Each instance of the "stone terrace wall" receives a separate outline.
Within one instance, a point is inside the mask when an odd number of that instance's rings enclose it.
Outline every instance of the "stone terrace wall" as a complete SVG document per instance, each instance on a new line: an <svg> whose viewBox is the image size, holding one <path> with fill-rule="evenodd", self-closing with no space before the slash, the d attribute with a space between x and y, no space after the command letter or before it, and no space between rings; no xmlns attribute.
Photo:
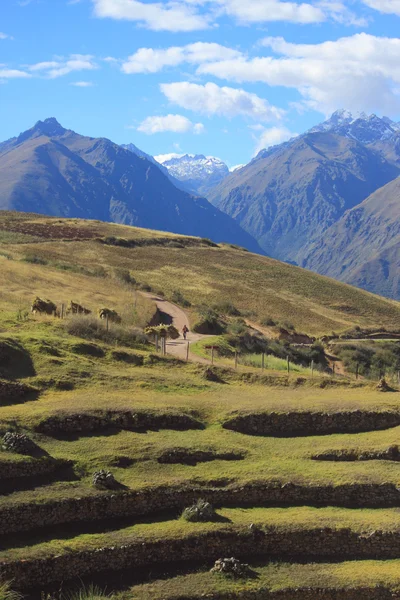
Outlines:
<svg viewBox="0 0 400 600"><path fill-rule="evenodd" d="M322 412L290 412L284 413L272 412L233 413L223 424L224 428L246 434L253 435L267 435L281 437L319 435L324 435L336 433L353 433L385 429L400 426L400 411L366 411L356 410L330 413Z"/></svg>
<svg viewBox="0 0 400 600"><path fill-rule="evenodd" d="M138 491L126 491L107 493L50 501L43 503L14 504L0 508L0 535L67 523L90 522L123 517L147 515L167 510L181 511L185 507L192 504L194 499L203 498L217 506L294 506L298 505L321 506L364 507L378 508L400 506L400 489L393 484L350 484L334 486L305 486L288 483L254 483L241 486L225 488L185 487L159 487Z"/></svg>
<svg viewBox="0 0 400 600"><path fill-rule="evenodd" d="M69 552L45 558L0 563L0 579L13 580L19 589L28 589L95 574L166 563L188 561L212 561L222 556L235 556L239 558L261 555L267 555L269 559L292 560L298 557L309 560L314 560L387 559L400 558L400 533L387 533L378 531L368 534L359 534L347 528L333 530L329 528L292 531L287 531L271 528L252 533L249 529L222 527L218 530L189 535L178 538L166 538L158 540L145 540L136 538L122 546L114 546L85 551Z"/></svg>
<svg viewBox="0 0 400 600"><path fill-rule="evenodd" d="M112 427L136 431L159 429L169 429L178 430L201 429L203 425L191 416L183 413L174 412L142 411L96 411L77 413L57 413L41 421L35 428L35 430L46 435L55 436L74 434L82 434L89 433Z"/></svg>
<svg viewBox="0 0 400 600"><path fill-rule="evenodd" d="M400 600L400 591L396 591L385 587L375 587L371 588L365 587L341 588L312 588L308 587L298 588L289 588L282 590L270 591L264 587L263 589L248 591L223 592L207 593L207 595L200 593L183 597L182 595L168 596L168 600L203 600L205 596L209 600Z"/></svg>
<svg viewBox="0 0 400 600"><path fill-rule="evenodd" d="M53 473L57 470L71 464L71 462L67 460L56 459L49 457L45 457L45 458L15 461L0 461L0 481L17 478L31 477L44 475ZM0 488L0 495L1 493L1 486Z"/></svg>

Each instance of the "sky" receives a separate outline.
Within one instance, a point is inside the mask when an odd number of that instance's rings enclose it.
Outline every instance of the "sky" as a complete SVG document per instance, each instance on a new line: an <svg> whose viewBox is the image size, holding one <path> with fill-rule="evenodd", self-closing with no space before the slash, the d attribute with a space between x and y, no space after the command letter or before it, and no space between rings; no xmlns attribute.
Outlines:
<svg viewBox="0 0 400 600"><path fill-rule="evenodd" d="M132 143L151 155L192 153L218 156L231 167L248 162L260 149L282 142L322 121L336 109L344 108L353 112L363 111L400 120L400 0L207 0L0 0L0 140L6 140L33 126L38 121L54 116L65 127L93 137L106 137L117 143Z"/></svg>

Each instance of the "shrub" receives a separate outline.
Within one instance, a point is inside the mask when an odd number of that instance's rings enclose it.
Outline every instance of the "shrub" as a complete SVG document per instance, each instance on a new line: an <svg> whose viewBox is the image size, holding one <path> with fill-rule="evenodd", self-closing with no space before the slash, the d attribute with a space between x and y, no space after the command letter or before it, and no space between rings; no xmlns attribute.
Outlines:
<svg viewBox="0 0 400 600"><path fill-rule="evenodd" d="M145 334L153 336L157 335L160 337L164 337L172 339L178 339L180 336L179 331L172 325L166 325L162 324L157 326L150 326L145 329Z"/></svg>
<svg viewBox="0 0 400 600"><path fill-rule="evenodd" d="M27 255L21 259L24 262L30 263L32 264L47 265L48 261L43 258L36 255Z"/></svg>
<svg viewBox="0 0 400 600"><path fill-rule="evenodd" d="M10 586L10 583L6 582L0 582L0 600L20 600L22 599L22 595L21 595L17 592L12 590Z"/></svg>
<svg viewBox="0 0 400 600"><path fill-rule="evenodd" d="M171 297L172 302L186 308L190 307L191 305L190 301L187 300L179 290L174 290Z"/></svg>
<svg viewBox="0 0 400 600"><path fill-rule="evenodd" d="M102 600L106 598L111 599L113 597L108 595L96 586L90 585L88 588L84 587L75 592L62 596L61 600Z"/></svg>
<svg viewBox="0 0 400 600"><path fill-rule="evenodd" d="M201 238L200 241L203 245L208 245L206 246L214 247L218 248L219 247L217 243L214 242L208 238Z"/></svg>
<svg viewBox="0 0 400 600"><path fill-rule="evenodd" d="M136 283L136 278L132 277L129 270L121 268L115 268L113 272L114 276L114 278L119 280L126 284L133 285Z"/></svg>
<svg viewBox="0 0 400 600"><path fill-rule="evenodd" d="M215 309L204 305L199 308L200 320L192 327L193 331L203 334L213 334L218 335L224 332L226 328L226 326L221 319L219 315Z"/></svg>
<svg viewBox="0 0 400 600"><path fill-rule="evenodd" d="M138 283L138 288L143 291L148 292L152 292L152 288L149 284L145 283Z"/></svg>
<svg viewBox="0 0 400 600"><path fill-rule="evenodd" d="M232 303L228 301L217 304L213 306L214 309L217 313L228 316L240 316L241 312Z"/></svg>
<svg viewBox="0 0 400 600"><path fill-rule="evenodd" d="M77 337L90 340L96 340L111 344L116 344L129 347L135 347L138 345L145 344L148 340L147 336L141 331L135 328L112 324L107 331L103 321L91 316L75 315L65 321L65 326L68 333Z"/></svg>
<svg viewBox="0 0 400 600"><path fill-rule="evenodd" d="M214 521L216 518L216 514L211 504L204 500L199 499L195 504L189 507L185 508L182 514L183 519L189 522L205 522Z"/></svg>
<svg viewBox="0 0 400 600"><path fill-rule="evenodd" d="M277 322L273 319L270 317L265 317L261 322L262 325L272 327L272 326L276 326Z"/></svg>
<svg viewBox="0 0 400 600"><path fill-rule="evenodd" d="M290 331L295 331L295 327L292 323L287 321L284 321L280 323L281 330L282 329Z"/></svg>

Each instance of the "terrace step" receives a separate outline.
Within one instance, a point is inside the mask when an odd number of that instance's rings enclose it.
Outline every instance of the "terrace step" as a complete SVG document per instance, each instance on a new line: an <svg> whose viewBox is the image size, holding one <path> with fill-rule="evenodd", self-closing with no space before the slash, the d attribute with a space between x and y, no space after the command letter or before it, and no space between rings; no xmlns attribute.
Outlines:
<svg viewBox="0 0 400 600"><path fill-rule="evenodd" d="M221 522L207 523L189 523L179 520L139 524L112 532L56 539L29 547L9 548L0 553L0 579L14 580L21 589L29 589L71 579L71 574L76 578L92 577L101 573L136 569L156 565L175 563L181 565L189 561L208 561L227 556L234 556L239 558L268 556L268 560L283 561L300 559L307 562L379 559L400 559L400 526L393 530L393 524L398 516L396 511L376 511L340 509L313 509L305 506L303 509L220 510Z"/></svg>
<svg viewBox="0 0 400 600"><path fill-rule="evenodd" d="M194 498L203 498L215 506L235 507L274 506L280 507L287 506L332 506L354 508L381 508L400 507L400 489L393 483L377 484L304 485L286 482L255 482L241 485L232 485L222 488L185 486L181 485L152 487L141 490L90 494L41 502L16 503L12 496L0 506L0 535L71 523L86 523L126 517L140 517L159 513L163 511L181 511L186 506L192 504Z"/></svg>
<svg viewBox="0 0 400 600"><path fill-rule="evenodd" d="M278 437L301 437L319 435L330 435L336 433L356 433L389 429L400 426L400 412L396 410L381 411L377 410L348 410L331 412L303 411L277 412L255 411L236 411L231 413L223 423L223 428L249 435L269 436Z"/></svg>
<svg viewBox="0 0 400 600"><path fill-rule="evenodd" d="M398 600L400 596L400 560L386 561L369 560L337 563L307 564L263 564L250 562L250 566L254 573L254 577L247 579L233 579L210 573L208 570L155 580L148 583L133 586L123 593L123 599L148 600L202 600L206 598L210 600L230 600L234 598L240 600ZM121 598L117 592L115 600Z"/></svg>

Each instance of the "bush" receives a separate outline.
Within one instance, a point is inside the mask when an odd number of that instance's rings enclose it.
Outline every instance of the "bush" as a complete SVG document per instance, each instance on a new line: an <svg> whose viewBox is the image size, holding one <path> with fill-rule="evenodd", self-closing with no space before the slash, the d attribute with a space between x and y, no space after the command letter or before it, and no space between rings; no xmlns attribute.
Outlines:
<svg viewBox="0 0 400 600"><path fill-rule="evenodd" d="M21 595L17 592L12 590L9 583L7 582L0 583L0 600L20 600L22 599L22 595Z"/></svg>
<svg viewBox="0 0 400 600"><path fill-rule="evenodd" d="M96 586L91 585L87 588L84 587L77 591L66 595L63 595L60 600L103 600L108 597L111 600L112 596L108 595Z"/></svg>
<svg viewBox="0 0 400 600"><path fill-rule="evenodd" d="M123 346L132 347L147 343L148 339L146 335L138 329L114 324L110 325L109 329L107 332L104 322L91 316L75 315L65 321L65 326L68 333L77 337L90 340L96 340L111 344L115 344Z"/></svg>
<svg viewBox="0 0 400 600"><path fill-rule="evenodd" d="M145 283L138 283L138 288L143 291L148 292L152 292L152 288L149 284Z"/></svg>
<svg viewBox="0 0 400 600"><path fill-rule="evenodd" d="M166 325L162 324L157 326L150 326L145 329L145 334L151 336L157 335L160 337L164 337L172 339L178 339L180 336L179 331L172 325Z"/></svg>
<svg viewBox="0 0 400 600"><path fill-rule="evenodd" d="M47 265L48 261L43 258L36 255L27 255L21 259L24 262L30 263L32 264Z"/></svg>
<svg viewBox="0 0 400 600"><path fill-rule="evenodd" d="M359 374L368 377L379 378L382 374L389 373L395 374L400 368L400 345L392 342L382 343L376 343L372 341L368 343L350 344L340 345L336 346L336 353L343 362L347 370L355 374L358 368Z"/></svg>
<svg viewBox="0 0 400 600"><path fill-rule="evenodd" d="M240 316L241 312L232 303L228 301L217 304L213 306L214 310L221 315L232 316Z"/></svg>
<svg viewBox="0 0 400 600"><path fill-rule="evenodd" d="M174 290L171 297L172 302L186 308L190 307L191 305L190 301L187 300L179 290Z"/></svg>
<svg viewBox="0 0 400 600"><path fill-rule="evenodd" d="M200 320L192 327L193 331L203 334L219 335L226 330L226 326L215 309L203 305L199 308Z"/></svg>
<svg viewBox="0 0 400 600"><path fill-rule="evenodd" d="M211 504L204 500L200 499L195 504L189 507L185 508L182 514L183 519L189 522L211 522L216 520L216 514Z"/></svg>
<svg viewBox="0 0 400 600"><path fill-rule="evenodd" d="M136 283L136 278L132 277L128 269L116 268L113 270L114 278L119 280L126 284L133 285Z"/></svg>
<svg viewBox="0 0 400 600"><path fill-rule="evenodd" d="M277 325L277 322L273 319L270 317L265 317L261 322L261 324L265 326L272 327Z"/></svg>

